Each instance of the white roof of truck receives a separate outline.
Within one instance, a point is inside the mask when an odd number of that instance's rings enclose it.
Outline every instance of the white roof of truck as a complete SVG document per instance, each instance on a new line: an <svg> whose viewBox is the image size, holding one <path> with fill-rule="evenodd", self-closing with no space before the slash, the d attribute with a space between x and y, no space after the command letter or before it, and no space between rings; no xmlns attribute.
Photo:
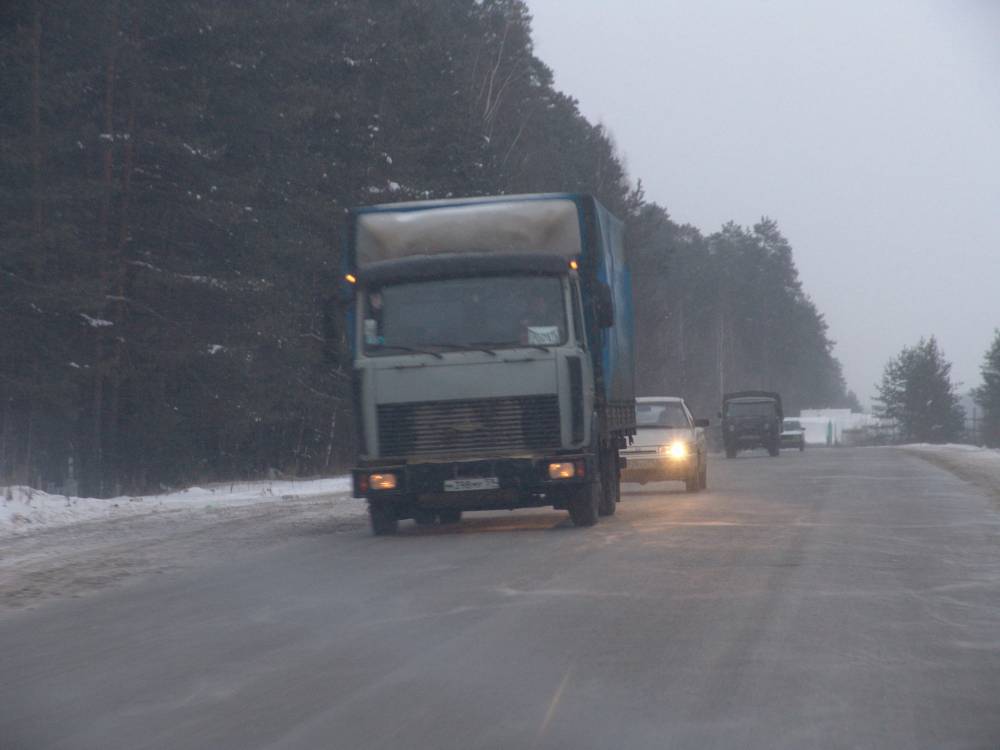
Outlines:
<svg viewBox="0 0 1000 750"><path fill-rule="evenodd" d="M357 214L356 265L362 267L377 262L413 256L471 252L536 253L550 254L569 258L581 254L582 245L578 207L571 194L544 194L519 196L498 196L387 204L361 209Z"/></svg>

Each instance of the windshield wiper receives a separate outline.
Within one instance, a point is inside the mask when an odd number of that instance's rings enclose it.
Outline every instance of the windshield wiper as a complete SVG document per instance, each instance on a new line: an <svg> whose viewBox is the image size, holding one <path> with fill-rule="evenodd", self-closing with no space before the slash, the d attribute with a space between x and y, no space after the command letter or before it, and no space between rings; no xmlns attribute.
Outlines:
<svg viewBox="0 0 1000 750"><path fill-rule="evenodd" d="M455 351L481 351L495 357L497 355L495 351L485 346L485 342L471 342L467 344L462 344L440 343L435 342L426 344L429 346L437 346Z"/></svg>
<svg viewBox="0 0 1000 750"><path fill-rule="evenodd" d="M551 351L550 347L539 344L504 344L504 346L522 347L533 348L541 351L547 353ZM482 350L495 355L495 352L486 348L485 345L489 344L496 345L496 342L470 342L469 346Z"/></svg>
<svg viewBox="0 0 1000 750"><path fill-rule="evenodd" d="M388 344L371 344L369 348L378 349L397 349L397 350L430 355L442 360L444 358L440 353L408 346Z"/></svg>

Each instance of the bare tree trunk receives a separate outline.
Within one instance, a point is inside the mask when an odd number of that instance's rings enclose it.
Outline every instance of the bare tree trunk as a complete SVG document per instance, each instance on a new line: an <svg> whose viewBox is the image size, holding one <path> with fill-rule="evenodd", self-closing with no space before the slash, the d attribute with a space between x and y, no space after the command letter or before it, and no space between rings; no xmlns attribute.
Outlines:
<svg viewBox="0 0 1000 750"><path fill-rule="evenodd" d="M726 391L726 387L725 382L726 378L725 345L725 316L720 306L718 337L717 343L718 347L718 353L717 357L718 361L719 381L719 402L721 403Z"/></svg>
<svg viewBox="0 0 1000 750"><path fill-rule="evenodd" d="M21 483L30 486L34 486L32 469L35 434L35 402L33 398L29 405L25 444L25 451L23 463L23 473Z"/></svg>
<svg viewBox="0 0 1000 750"><path fill-rule="evenodd" d="M114 339L114 352L111 364L111 389L109 404L107 428L107 443L112 447L115 478L120 480L122 472L122 453L120 441L120 410L122 370L125 342L125 326L128 310L124 300L132 296L127 286L128 270L125 257L130 228L129 221L130 215L132 174L135 156L135 94L136 96L134 75L129 85L128 120L121 177L121 201L118 239L113 258L115 300L112 304L112 320L117 334ZM137 43L137 29L133 21L130 38L130 46L134 52Z"/></svg>
<svg viewBox="0 0 1000 750"><path fill-rule="evenodd" d="M297 438L297 444L294 453L294 465L293 476L299 476L302 468L302 457L306 422L305 418L301 418Z"/></svg>
<svg viewBox="0 0 1000 750"><path fill-rule="evenodd" d="M324 464L324 471L328 471L330 467L336 437L337 421L337 408L332 409Z"/></svg>
<svg viewBox="0 0 1000 750"><path fill-rule="evenodd" d="M10 431L11 412L10 405L11 399L5 398L3 401L3 410L0 416L0 483L6 483L10 476L10 468L8 464L8 450Z"/></svg>
<svg viewBox="0 0 1000 750"><path fill-rule="evenodd" d="M40 0L35 0L31 40L32 60L31 108L32 162L32 223L34 238L34 251L32 255L32 272L35 282L43 281L45 260L43 251L44 245L44 220L42 190L42 143L40 111L41 107L41 63L42 9ZM30 395L28 406L28 421L26 433L23 469L25 483L30 485L34 458L34 426L36 403L36 396ZM32 351L30 369L36 377L39 369L38 352Z"/></svg>
<svg viewBox="0 0 1000 750"><path fill-rule="evenodd" d="M41 52L42 12L40 0L35 1L32 40L32 113L31 117L32 139L33 199L33 225L37 241L41 242L43 226L42 179L42 150L40 116L41 90ZM36 252L36 271L39 265L39 260Z"/></svg>
<svg viewBox="0 0 1000 750"><path fill-rule="evenodd" d="M99 293L103 302L109 290L108 265L111 213L114 185L114 105L119 18L116 13L112 24L105 68L105 91L103 131L101 139L104 145L102 182L104 187L99 223L98 272L101 281ZM106 372L104 326L98 324L95 328L95 349L94 378L92 398L91 477L98 494L102 494L104 485L104 412L105 398L104 391Z"/></svg>
<svg viewBox="0 0 1000 750"><path fill-rule="evenodd" d="M678 303L676 311L677 319L677 333L676 350L679 357L679 370L680 392L687 393L687 345L685 333L685 309L683 299L683 295L677 295Z"/></svg>

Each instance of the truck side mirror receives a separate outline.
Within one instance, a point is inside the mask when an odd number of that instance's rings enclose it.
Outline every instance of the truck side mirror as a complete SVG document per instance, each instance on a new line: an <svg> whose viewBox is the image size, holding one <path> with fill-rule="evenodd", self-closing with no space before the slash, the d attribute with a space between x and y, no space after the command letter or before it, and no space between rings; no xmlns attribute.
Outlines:
<svg viewBox="0 0 1000 750"><path fill-rule="evenodd" d="M614 308L610 286L603 282L597 282L596 286L595 301L596 322L600 328L609 328L613 326L614 322Z"/></svg>
<svg viewBox="0 0 1000 750"><path fill-rule="evenodd" d="M706 428L710 427L710 423L709 419L702 418L704 419L695 419L694 422L695 427Z"/></svg>

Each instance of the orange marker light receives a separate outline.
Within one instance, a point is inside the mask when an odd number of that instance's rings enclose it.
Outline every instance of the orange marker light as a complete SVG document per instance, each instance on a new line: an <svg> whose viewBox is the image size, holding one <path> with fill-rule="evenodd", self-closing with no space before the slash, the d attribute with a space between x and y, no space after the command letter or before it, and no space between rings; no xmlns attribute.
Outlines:
<svg viewBox="0 0 1000 750"><path fill-rule="evenodd" d="M396 474L387 473L385 474L372 474L368 476L370 487L375 490L389 490L396 489L398 485Z"/></svg>
<svg viewBox="0 0 1000 750"><path fill-rule="evenodd" d="M569 265L572 270L578 270L579 265L577 261L575 260L571 260Z"/></svg>
<svg viewBox="0 0 1000 750"><path fill-rule="evenodd" d="M356 284L357 280L357 278L352 274L346 274L345 277L346 281L351 284Z"/></svg>

